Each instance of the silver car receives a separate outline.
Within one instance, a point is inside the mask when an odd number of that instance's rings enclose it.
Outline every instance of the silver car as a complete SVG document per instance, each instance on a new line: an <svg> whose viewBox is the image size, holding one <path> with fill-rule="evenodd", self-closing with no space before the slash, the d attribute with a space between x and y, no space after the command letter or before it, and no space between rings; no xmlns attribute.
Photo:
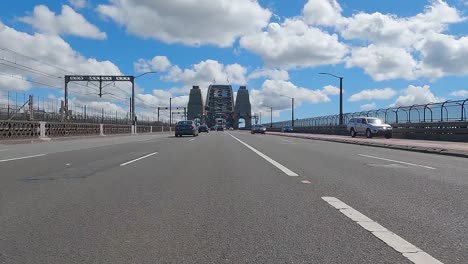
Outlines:
<svg viewBox="0 0 468 264"><path fill-rule="evenodd" d="M347 125L347 129L352 138L359 134L365 134L367 138L371 138L377 135L382 135L387 139L392 137L392 127L388 124L383 123L381 119L373 117L358 117L350 119Z"/></svg>

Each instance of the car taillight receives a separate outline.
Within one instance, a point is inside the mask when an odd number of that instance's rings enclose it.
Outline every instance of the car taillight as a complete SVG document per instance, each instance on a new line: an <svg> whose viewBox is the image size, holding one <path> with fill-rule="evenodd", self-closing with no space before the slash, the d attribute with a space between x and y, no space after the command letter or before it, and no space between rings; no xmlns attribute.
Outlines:
<svg viewBox="0 0 468 264"><path fill-rule="evenodd" d="M194 129L194 126L192 124L191 129Z"/></svg>

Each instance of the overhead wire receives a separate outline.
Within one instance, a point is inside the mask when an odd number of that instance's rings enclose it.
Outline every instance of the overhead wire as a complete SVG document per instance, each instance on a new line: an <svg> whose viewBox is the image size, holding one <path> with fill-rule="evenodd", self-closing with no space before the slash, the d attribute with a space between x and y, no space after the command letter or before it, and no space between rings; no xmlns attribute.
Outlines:
<svg viewBox="0 0 468 264"><path fill-rule="evenodd" d="M25 71L28 71L32 73L41 75L47 77L57 79L62 78L61 76L57 76L50 73L44 72L22 64L4 59L5 58L0 58L2 60L12 64L0 63L1 64L10 67ZM49 66L64 72L77 75L73 72L52 64L35 58L21 53L4 47L0 47L0 50L13 53L20 56L37 62L41 64ZM8 75L4 73L2 75L36 84L42 85L47 87L60 89L61 88L49 84L45 84L41 82L20 78ZM92 82L88 83L98 88L94 88L84 84L76 82L70 82L70 83L98 91L99 86L98 86ZM113 94L108 94L117 99L118 99L122 102L128 103L126 98L119 97ZM114 88L126 94L129 93L118 86L114 86ZM69 91L69 93L73 93L78 94L85 95L87 94L80 93L73 91ZM101 88L111 85L109 84Z"/></svg>

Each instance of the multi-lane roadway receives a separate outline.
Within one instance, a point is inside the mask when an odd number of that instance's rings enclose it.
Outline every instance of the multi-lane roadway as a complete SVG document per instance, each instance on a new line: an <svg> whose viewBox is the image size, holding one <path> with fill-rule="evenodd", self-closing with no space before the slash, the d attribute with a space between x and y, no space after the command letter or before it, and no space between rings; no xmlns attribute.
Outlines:
<svg viewBox="0 0 468 264"><path fill-rule="evenodd" d="M413 263L468 263L468 161L462 158L268 135L251 135L245 132L225 131L180 138L167 134L77 139L34 144L0 145L0 263Z"/></svg>

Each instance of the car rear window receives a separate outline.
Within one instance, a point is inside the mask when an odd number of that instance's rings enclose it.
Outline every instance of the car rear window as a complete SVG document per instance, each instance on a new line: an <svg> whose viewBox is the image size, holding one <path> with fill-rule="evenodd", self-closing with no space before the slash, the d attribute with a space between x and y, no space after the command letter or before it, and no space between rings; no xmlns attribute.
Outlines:
<svg viewBox="0 0 468 264"><path fill-rule="evenodd" d="M178 125L192 125L192 121L180 121L179 120Z"/></svg>

